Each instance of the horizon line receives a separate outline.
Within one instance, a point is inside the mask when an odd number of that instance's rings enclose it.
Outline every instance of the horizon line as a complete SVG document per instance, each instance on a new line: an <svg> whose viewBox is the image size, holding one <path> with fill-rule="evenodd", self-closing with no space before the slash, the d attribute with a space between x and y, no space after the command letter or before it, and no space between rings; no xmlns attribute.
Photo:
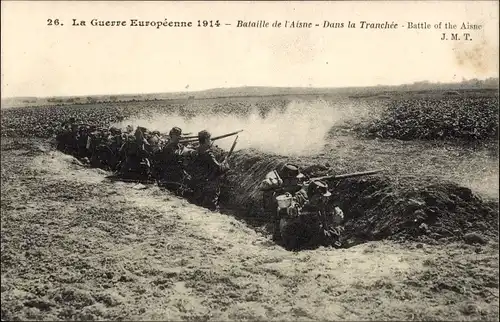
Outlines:
<svg viewBox="0 0 500 322"><path fill-rule="evenodd" d="M7 99L32 98L42 99L45 98L58 98L79 97L92 96L90 97L101 96L122 96L145 95L157 95L193 93L227 89L250 88L270 88L281 89L285 88L296 89L309 89L313 90L342 89L363 88L386 87L398 87L402 86L423 84L428 85L456 85L476 79L482 81L493 79L497 79L497 87L499 86L498 82L500 77L492 77L465 79L454 82L434 82L426 80L415 81L411 83L405 83L389 85L390 84L365 85L367 86L358 85L348 86L326 87L321 86L317 87L309 86L277 86L255 85L230 86L228 87L215 87L196 90L191 91L187 90L183 91L148 92L139 93L137 92L121 93L102 93L71 95L60 95L38 96L15 96L1 97L2 100Z"/></svg>

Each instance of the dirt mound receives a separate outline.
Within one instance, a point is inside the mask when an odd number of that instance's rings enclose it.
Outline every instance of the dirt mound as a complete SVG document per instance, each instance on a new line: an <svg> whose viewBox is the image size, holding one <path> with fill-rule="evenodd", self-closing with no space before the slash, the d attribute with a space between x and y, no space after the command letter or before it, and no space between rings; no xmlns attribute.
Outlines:
<svg viewBox="0 0 500 322"><path fill-rule="evenodd" d="M343 207L348 214L348 220L345 227L346 231L345 238L349 239L350 245L369 240L391 239L400 241L409 240L418 240L432 243L440 239L455 240L462 239L467 233L474 232L493 238L498 235L497 229L498 223L498 207L484 202L472 193L470 189L462 187L452 183L434 183L418 187L403 187L397 188L387 179L372 178L357 180L347 180L338 184L335 191Z"/></svg>
<svg viewBox="0 0 500 322"><path fill-rule="evenodd" d="M343 240L346 247L372 240L391 239L400 241L411 240L433 243L439 240L453 241L463 239L467 233L477 233L487 238L498 238L498 203L485 202L473 194L471 190L449 182L439 182L416 178L392 178L378 175L376 176L347 179L331 183L333 199L338 201L345 214L346 222ZM258 187L266 173L288 162L293 162L301 166L306 174L313 176L325 175L328 171L335 173L335 169L329 169L326 165L314 164L311 160L287 158L275 155L266 155L254 150L239 151L232 156L233 171L226 176L221 197L221 203L237 212L237 216L255 224L269 224L270 219L262 216L262 196Z"/></svg>

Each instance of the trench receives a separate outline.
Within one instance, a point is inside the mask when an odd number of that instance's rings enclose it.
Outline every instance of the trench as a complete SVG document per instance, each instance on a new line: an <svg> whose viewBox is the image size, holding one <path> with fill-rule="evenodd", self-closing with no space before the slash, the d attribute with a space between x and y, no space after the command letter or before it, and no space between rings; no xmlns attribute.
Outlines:
<svg viewBox="0 0 500 322"><path fill-rule="evenodd" d="M346 179L328 183L332 189L332 201L339 204L345 215L344 233L341 238L342 247L347 248L366 242L387 239L399 242L416 241L432 244L462 240L468 235L474 234L493 239L498 239L498 202L483 200L469 189L452 182L440 181L434 179L411 177L404 178L381 174ZM339 172L324 165L315 163L313 159L303 158L292 158L261 153L255 150L239 150L232 157L233 169L225 178L221 195L221 204L230 209L234 215L252 225L259 227L265 226L270 234L270 225L269 218L263 218L262 196L258 188L261 181L268 172L280 167L287 162L292 162L300 166L304 173L311 177Z"/></svg>
<svg viewBox="0 0 500 322"><path fill-rule="evenodd" d="M462 240L468 235L474 234L493 239L498 239L498 203L493 201L484 201L469 189L450 182L438 181L412 177L402 179L383 174L346 179L329 183L332 193L332 202L336 202L342 208L345 218L344 231L340 239L343 249L367 242L387 239L398 242L415 241L432 244ZM245 149L234 152L231 158L231 170L221 179L220 213L235 217L260 233L271 234L271 219L263 216L262 194L259 190L259 184L268 172L278 168L288 162L292 162L300 166L303 173L311 177L334 173L336 169L315 162L313 158L296 158L267 154L254 149ZM220 158L225 152L221 150L215 152Z"/></svg>

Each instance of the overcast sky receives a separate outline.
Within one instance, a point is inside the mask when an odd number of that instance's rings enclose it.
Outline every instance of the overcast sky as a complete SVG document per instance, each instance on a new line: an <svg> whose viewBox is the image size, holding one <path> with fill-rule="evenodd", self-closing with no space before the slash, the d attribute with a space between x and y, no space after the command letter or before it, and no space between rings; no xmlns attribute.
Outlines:
<svg viewBox="0 0 500 322"><path fill-rule="evenodd" d="M302 86L325 87L362 86L382 84L398 84L424 80L446 82L474 78L498 77L498 1L384 2L249 2L226 3L168 2L15 2L2 2L1 14L2 68L2 97L164 92L239 86ZM197 24L197 19L218 20L223 24L218 28L206 28L94 27L89 25L92 18L103 20L126 20L128 25L131 19L154 20L187 20ZM470 31L473 41L440 41L443 30L408 30L407 21L416 23L467 22L484 25L482 31ZM325 20L332 22L355 22L357 29L331 29L235 28L238 20L250 21L267 20L271 24L276 20L283 22L298 19L323 25ZM406 27L393 30L361 30L358 25L361 20L395 22ZM87 27L71 27L72 18L87 20ZM57 19L65 26L47 26L47 19ZM467 31L457 30L460 37Z"/></svg>

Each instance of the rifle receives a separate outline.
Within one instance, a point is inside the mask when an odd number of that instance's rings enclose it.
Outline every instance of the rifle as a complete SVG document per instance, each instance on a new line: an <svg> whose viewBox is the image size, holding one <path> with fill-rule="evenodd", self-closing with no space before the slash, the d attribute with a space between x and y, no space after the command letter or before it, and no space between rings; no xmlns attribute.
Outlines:
<svg viewBox="0 0 500 322"><path fill-rule="evenodd" d="M236 136L236 137L228 153L223 159L222 161L224 161L228 159L231 155L232 154L237 143L238 137L240 136Z"/></svg>
<svg viewBox="0 0 500 322"><path fill-rule="evenodd" d="M329 175L317 177L310 178L306 181L309 182L317 180L325 180L329 181L334 180L339 180L349 178L362 176L375 174L384 171L383 169L379 170L376 170L360 172L351 173L338 175Z"/></svg>
<svg viewBox="0 0 500 322"><path fill-rule="evenodd" d="M227 134L218 136L211 138L212 141L232 136L237 134L243 131L244 130L241 130L233 132ZM184 144L187 143L195 142L198 140L196 135L196 137L187 139L184 138L179 141L179 142Z"/></svg>
<svg viewBox="0 0 500 322"><path fill-rule="evenodd" d="M360 172L338 175L329 175L317 177L312 177L296 186L288 187L285 190L283 187L279 187L266 189L261 189L261 191L269 191L282 192L286 192L286 190L290 190L296 192L295 190L300 190L300 187L309 185L312 181L319 180L331 181L335 180L339 180L349 178L362 176L376 174L385 170L373 170L371 171Z"/></svg>
<svg viewBox="0 0 500 322"><path fill-rule="evenodd" d="M235 147L237 143L238 136L237 136L234 141L229 152L228 153L221 161L221 163L222 163L228 159L231 155L234 150ZM208 180L210 181L218 177L226 174L227 173L219 174L215 172L210 175Z"/></svg>

